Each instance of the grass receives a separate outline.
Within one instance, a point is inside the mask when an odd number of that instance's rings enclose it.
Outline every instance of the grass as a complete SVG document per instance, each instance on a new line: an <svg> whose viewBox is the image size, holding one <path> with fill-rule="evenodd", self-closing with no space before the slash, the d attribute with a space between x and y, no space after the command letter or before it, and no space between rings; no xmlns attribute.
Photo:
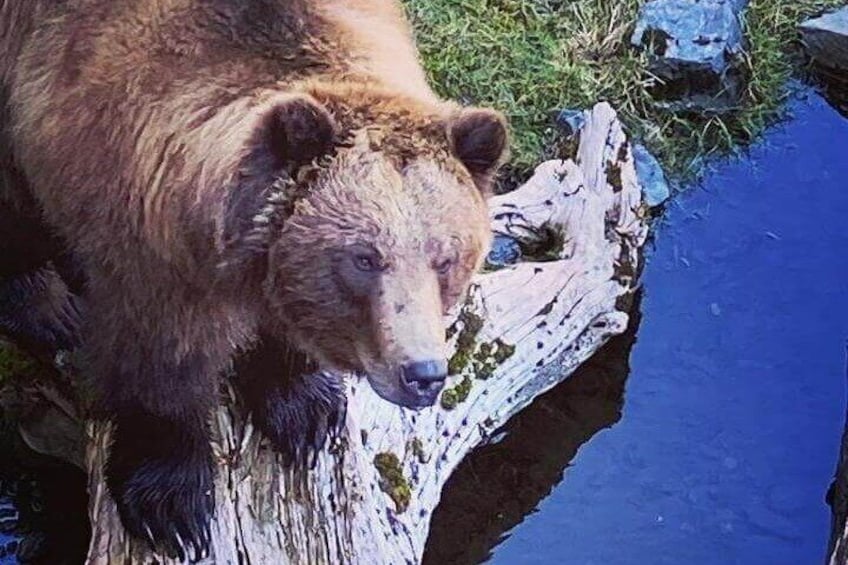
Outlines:
<svg viewBox="0 0 848 565"><path fill-rule="evenodd" d="M560 108L585 108L603 99L613 103L634 135L642 139L663 163L673 179L684 179L698 174L706 157L727 152L752 140L780 116L780 109L789 92L787 81L799 59L793 54L797 23L808 17L845 4L845 0L752 0L745 20L750 46L745 61L751 79L742 107L721 117L676 113L658 108L649 92L656 80L646 73L646 57L629 47L629 37L642 0L404 0L414 27L426 70L440 94L469 103L495 106L508 114L513 130L512 173L520 179L540 160L556 156L558 134L554 118Z"/></svg>

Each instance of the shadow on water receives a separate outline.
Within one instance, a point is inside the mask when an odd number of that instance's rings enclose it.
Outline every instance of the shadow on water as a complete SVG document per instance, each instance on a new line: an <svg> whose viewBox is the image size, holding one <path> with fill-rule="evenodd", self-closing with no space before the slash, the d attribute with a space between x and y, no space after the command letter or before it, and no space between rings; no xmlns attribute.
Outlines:
<svg viewBox="0 0 848 565"><path fill-rule="evenodd" d="M441 502L434 513L423 562L427 565L454 565L479 563L486 560L507 531L522 521L563 479L564 472L580 447L601 431L614 425L621 417L625 384L630 370L629 357L634 344L640 317L638 296L634 303L630 326L624 334L613 339L565 381L533 402L529 407L512 418L500 431L501 441L477 449L458 466L446 484Z"/></svg>

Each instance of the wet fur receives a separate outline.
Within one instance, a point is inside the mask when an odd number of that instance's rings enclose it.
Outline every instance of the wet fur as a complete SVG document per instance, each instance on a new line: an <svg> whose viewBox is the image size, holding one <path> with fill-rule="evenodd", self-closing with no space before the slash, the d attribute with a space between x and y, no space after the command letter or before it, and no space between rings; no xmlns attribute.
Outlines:
<svg viewBox="0 0 848 565"><path fill-rule="evenodd" d="M398 3L363 0L6 0L0 3L0 217L0 245L5 245L0 299L27 305L49 333L51 347L73 346L77 317L74 297L54 274L58 267L73 290L85 293L87 308L83 330L83 361L96 393L95 413L113 420L116 428L106 475L127 530L178 557L202 554L208 547L213 470L206 419L217 402L218 378L238 350L254 349L260 334L287 335L331 356L350 347L335 320L334 287L314 259L323 251L312 232L304 242L293 229L280 236L281 215L324 206L323 215L344 212L347 222L407 222L366 206L402 195L404 189L367 196L368 203L341 194L335 203L307 198L312 182L326 182L331 172L306 166L322 156L338 161L355 154L379 153L399 175L426 162L436 178L463 192L423 191L419 205L436 204L458 224L470 208L478 211L467 230L486 234L484 196L503 151L505 134L500 118L482 113L463 120L456 105L440 101L427 86ZM304 373L276 381L255 376L285 362L285 346L269 337L268 348L244 362L255 373L240 382L259 425L289 459L321 445L323 432L336 423L341 406L336 383L302 380ZM284 328L268 320L267 293L272 280L292 291L274 307L289 319ZM463 278L478 266L485 234L461 265ZM296 206L272 188L279 182L305 195ZM459 293L461 285L446 281L441 293ZM10 327L23 317L6 307ZM269 396L287 405L267 404Z"/></svg>

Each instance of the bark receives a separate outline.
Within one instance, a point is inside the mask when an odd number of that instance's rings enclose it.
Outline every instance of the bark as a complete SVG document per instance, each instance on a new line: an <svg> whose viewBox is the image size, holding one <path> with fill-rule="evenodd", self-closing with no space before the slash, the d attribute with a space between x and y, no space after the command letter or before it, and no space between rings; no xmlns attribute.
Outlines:
<svg viewBox="0 0 848 565"><path fill-rule="evenodd" d="M246 418L233 394L216 412L214 449L218 460L212 554L204 563L415 563L421 561L431 518L447 479L460 460L536 397L566 378L610 338L625 331L647 228L647 217L628 142L613 109L601 103L588 113L574 159L542 163L528 183L511 193L492 199L492 229L521 239L529 250L544 237L554 246L533 259L477 277L467 300L448 321L455 351L450 364L460 373L451 379L439 405L415 413L380 400L364 381L347 380L348 415L342 436L319 456L315 470L303 473L286 470ZM104 483L102 469L109 449L109 426L90 422L84 426L92 531L88 563L170 563L126 537ZM25 430L30 445L44 452L58 449L32 431L45 425L31 422ZM66 459L75 458L73 436L60 445ZM65 421L74 410L64 402L60 411Z"/></svg>

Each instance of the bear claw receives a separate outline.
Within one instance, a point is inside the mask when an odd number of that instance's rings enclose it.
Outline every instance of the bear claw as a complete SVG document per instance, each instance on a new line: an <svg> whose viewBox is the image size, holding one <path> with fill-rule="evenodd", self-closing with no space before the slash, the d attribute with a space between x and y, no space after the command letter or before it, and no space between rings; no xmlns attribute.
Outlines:
<svg viewBox="0 0 848 565"><path fill-rule="evenodd" d="M106 482L125 528L131 536L146 541L151 549L160 551L172 558L198 560L209 554L211 539L211 520L214 510L214 470L208 442L149 416L131 421L124 419L115 423L114 439L106 469Z"/></svg>
<svg viewBox="0 0 848 565"><path fill-rule="evenodd" d="M346 400L341 379L329 373L318 372L289 379L285 386L277 386L253 412L254 423L270 441L287 465L314 468L319 454L325 447L328 440L335 442L344 427L346 415Z"/></svg>

